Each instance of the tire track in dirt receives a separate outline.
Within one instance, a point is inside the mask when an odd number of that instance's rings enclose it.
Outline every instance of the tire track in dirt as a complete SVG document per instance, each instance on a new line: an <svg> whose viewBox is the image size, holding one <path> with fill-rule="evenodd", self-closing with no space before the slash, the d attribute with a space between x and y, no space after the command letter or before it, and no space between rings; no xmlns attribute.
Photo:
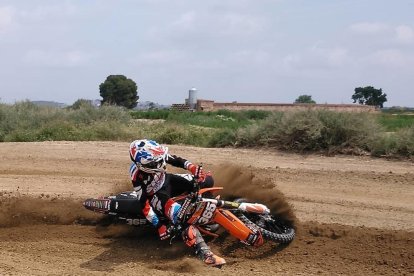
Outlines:
<svg viewBox="0 0 414 276"><path fill-rule="evenodd" d="M398 229L401 230L414 231L412 223L414 220L414 212L412 209L403 207L387 206L348 201L344 201L338 202L336 201L309 199L301 197L288 197L287 200L295 207L297 217L311 217L307 220L316 220L320 222L330 223L334 222L346 225L352 225L372 227L376 227L380 225L384 228ZM319 211L310 211L311 210L309 206ZM393 216L396 212L400 215L397 217ZM390 220L385 221L386 217Z"/></svg>

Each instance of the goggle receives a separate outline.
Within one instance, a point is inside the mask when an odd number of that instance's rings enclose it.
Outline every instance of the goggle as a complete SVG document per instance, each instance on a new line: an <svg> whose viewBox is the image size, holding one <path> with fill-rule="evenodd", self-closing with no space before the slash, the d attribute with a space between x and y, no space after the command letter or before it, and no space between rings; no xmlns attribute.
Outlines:
<svg viewBox="0 0 414 276"><path fill-rule="evenodd" d="M162 161L164 160L159 160L161 161L153 161L149 163L145 164L142 164L142 167L150 169L158 169L162 167L164 162Z"/></svg>

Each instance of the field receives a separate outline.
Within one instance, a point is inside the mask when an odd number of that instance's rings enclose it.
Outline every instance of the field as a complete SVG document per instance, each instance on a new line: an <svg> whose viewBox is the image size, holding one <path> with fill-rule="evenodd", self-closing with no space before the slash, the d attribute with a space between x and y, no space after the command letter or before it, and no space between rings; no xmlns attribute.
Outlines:
<svg viewBox="0 0 414 276"><path fill-rule="evenodd" d="M265 202L269 195L283 205L287 202L296 216L297 238L285 248L269 242L260 248L249 248L226 236L209 243L215 252L226 258L228 264L220 270L204 267L179 240L172 243L158 241L151 231L129 227L97 226L92 223L97 217L80 206L82 199L113 193L129 188L128 173L128 142L35 142L31 143L0 143L0 274L39 275L207 275L408 275L414 273L414 164L410 162L347 156L331 157L282 153L275 150L231 149L213 149L171 145L170 152L203 163L205 168L213 171L217 186L224 186L228 193L232 193L237 185L248 195L262 195Z"/></svg>

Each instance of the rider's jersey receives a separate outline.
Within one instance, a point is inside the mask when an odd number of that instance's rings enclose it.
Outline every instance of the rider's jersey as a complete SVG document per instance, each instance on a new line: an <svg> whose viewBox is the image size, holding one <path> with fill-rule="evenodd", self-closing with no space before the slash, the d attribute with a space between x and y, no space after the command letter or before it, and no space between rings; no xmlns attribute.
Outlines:
<svg viewBox="0 0 414 276"><path fill-rule="evenodd" d="M154 225L158 225L158 218L149 203L148 197L151 196L163 187L166 177L166 172L148 173L140 170L134 162L132 162L129 171L132 183L136 192L138 198L144 205L143 212L147 219ZM186 169L191 163L187 160L177 156L168 154L166 158L166 163L176 167Z"/></svg>
<svg viewBox="0 0 414 276"><path fill-rule="evenodd" d="M129 170L132 183L135 188L140 186L147 195L152 195L162 188L165 181L166 176L166 172L148 173L140 170L134 162L132 162ZM173 155L168 154L166 158L166 163L176 167L180 167L181 168L186 169L190 162L180 157Z"/></svg>

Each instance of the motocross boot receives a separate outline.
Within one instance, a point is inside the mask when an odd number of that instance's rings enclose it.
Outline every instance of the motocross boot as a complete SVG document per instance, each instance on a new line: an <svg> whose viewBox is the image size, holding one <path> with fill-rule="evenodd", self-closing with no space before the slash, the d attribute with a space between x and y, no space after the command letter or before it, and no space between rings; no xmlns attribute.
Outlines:
<svg viewBox="0 0 414 276"><path fill-rule="evenodd" d="M205 264L216 267L220 267L226 263L224 259L212 253L210 249L205 242L201 235L201 234L197 228L191 225L187 229L183 231L183 238L187 246L194 248L196 254Z"/></svg>
<svg viewBox="0 0 414 276"><path fill-rule="evenodd" d="M208 246L204 247L199 247L201 248L197 251L196 252L197 256L206 264L210 266L221 268L221 266L225 264L226 263L225 259L218 256L213 253Z"/></svg>

